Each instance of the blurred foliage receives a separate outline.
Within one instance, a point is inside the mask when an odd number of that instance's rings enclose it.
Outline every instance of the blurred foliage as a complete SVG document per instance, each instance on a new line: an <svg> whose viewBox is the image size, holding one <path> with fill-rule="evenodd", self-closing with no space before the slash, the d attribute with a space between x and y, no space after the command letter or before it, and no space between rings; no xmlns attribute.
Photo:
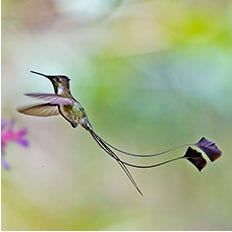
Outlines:
<svg viewBox="0 0 232 232"><path fill-rule="evenodd" d="M7 153L13 153L6 158L13 167L9 173L2 169L2 229L7 230L231 230L232 200L231 169L232 109L231 105L232 93L232 2L228 0L215 1L183 0L173 1L149 0L100 0L19 0L2 0L2 115L7 118L17 118L18 123L28 128L31 143L29 149L21 150L13 145L8 147ZM116 163L102 152L83 129L79 127L74 131L61 117L47 118L36 118L19 115L14 109L33 101L22 95L26 92L53 92L52 87L48 81L30 74L30 70L51 74L65 74L71 78L71 87L73 94L84 106L96 131L114 144L131 151L149 153L182 143L196 141L203 136L215 141L223 151L222 158L199 174L185 161L152 170L132 170L139 185L144 191L144 198L139 197Z"/></svg>

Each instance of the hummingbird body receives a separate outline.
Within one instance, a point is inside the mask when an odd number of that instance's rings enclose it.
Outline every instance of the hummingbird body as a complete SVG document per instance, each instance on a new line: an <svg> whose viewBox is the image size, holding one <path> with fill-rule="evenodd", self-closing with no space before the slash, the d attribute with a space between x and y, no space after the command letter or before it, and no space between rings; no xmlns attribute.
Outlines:
<svg viewBox="0 0 232 232"><path fill-rule="evenodd" d="M163 162L150 165L139 165L131 163L126 162L120 159L116 153L119 152L126 155L143 158L156 156L164 154L172 151L182 147L191 146L196 146L205 152L212 162L217 159L221 156L221 151L216 147L215 143L208 140L203 137L201 140L196 143L187 144L183 144L161 152L148 155L131 153L120 149L112 145L105 140L96 133L91 125L86 112L82 105L73 97L71 93L69 84L70 80L67 76L59 75L46 75L38 72L30 71L33 73L48 78L52 82L54 89L55 94L35 93L29 94L25 94L25 95L42 100L45 103L30 106L22 107L18 109L19 112L28 115L46 117L51 116L60 115L66 120L70 123L73 128L76 128L79 124L89 132L93 138L102 149L111 157L116 160L138 192L142 195L141 191L134 180L127 167L142 168L152 168L156 167L181 159L186 159L190 162L200 171L206 166L206 161L203 157L201 153L189 147L184 156L177 157Z"/></svg>
<svg viewBox="0 0 232 232"><path fill-rule="evenodd" d="M72 127L75 128L81 123L82 125L83 123L83 121L89 121L87 117L87 115L84 109L79 102L72 98L73 100L73 104L72 106L68 105L62 105L62 104L58 106L59 111L62 116L68 121L69 121Z"/></svg>
<svg viewBox="0 0 232 232"><path fill-rule="evenodd" d="M85 110L81 104L72 96L69 83L70 79L66 76L59 75L55 76L44 75L44 74L32 71L32 73L36 74L41 75L47 78L52 82L54 89L55 94L27 94L25 95L43 100L47 102L47 107L49 108L53 107L56 111L54 110L47 115L46 116L51 116L59 114L63 117L70 123L73 128L76 128L80 123L85 129L90 130L91 128L90 123L88 119L87 114ZM23 108L19 109L20 114L21 113L37 116L45 116L41 113L45 110L44 108L46 107L43 103L41 106L41 111L36 115L36 112L32 112L35 106ZM38 104L35 111L39 111L39 106Z"/></svg>

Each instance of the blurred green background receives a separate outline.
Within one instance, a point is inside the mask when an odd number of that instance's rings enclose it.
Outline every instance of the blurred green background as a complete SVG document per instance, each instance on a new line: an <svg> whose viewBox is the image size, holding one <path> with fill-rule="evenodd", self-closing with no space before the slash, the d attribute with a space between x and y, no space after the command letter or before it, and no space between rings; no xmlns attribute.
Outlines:
<svg viewBox="0 0 232 232"><path fill-rule="evenodd" d="M104 0L2 0L2 117L9 119L16 118L18 127L26 127L29 132L30 147L26 149L14 145L8 146L6 160L13 166L11 171L2 170L2 229L9 230L232 230L231 142L232 132L232 1L185 0L146 0L142 1ZM72 93L84 106L96 131L113 144L130 151L145 153L157 152L181 143L195 142L203 136L216 142L223 152L223 156L200 173L185 160L150 170L140 170L130 169L138 184L144 192L144 197L139 196L115 161L107 156L81 127L74 129L60 117L38 118L17 114L16 108L36 101L23 95L23 93L40 92L49 93L54 91L48 80L31 74L30 69L48 74L64 74L70 77ZM183 154L184 150L179 150L166 157Z"/></svg>

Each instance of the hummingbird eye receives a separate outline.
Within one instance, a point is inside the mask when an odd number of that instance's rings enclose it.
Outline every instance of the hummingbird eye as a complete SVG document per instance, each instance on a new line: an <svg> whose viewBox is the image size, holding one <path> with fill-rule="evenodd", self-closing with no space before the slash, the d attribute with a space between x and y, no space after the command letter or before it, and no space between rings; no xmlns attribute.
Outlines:
<svg viewBox="0 0 232 232"><path fill-rule="evenodd" d="M62 82L62 78L58 77L56 78L57 82Z"/></svg>

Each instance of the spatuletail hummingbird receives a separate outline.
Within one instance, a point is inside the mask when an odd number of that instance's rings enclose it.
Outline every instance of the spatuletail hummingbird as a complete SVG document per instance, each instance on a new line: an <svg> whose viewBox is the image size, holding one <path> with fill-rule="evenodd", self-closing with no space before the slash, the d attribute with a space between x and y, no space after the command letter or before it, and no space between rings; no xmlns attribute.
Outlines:
<svg viewBox="0 0 232 232"><path fill-rule="evenodd" d="M154 168L181 159L186 159L190 162L200 171L206 166L207 162L200 152L190 147L195 146L202 150L208 157L210 161L214 161L220 157L222 153L217 147L214 142L212 142L203 137L196 143L183 144L163 151L158 153L150 154L137 154L122 150L112 145L96 133L89 120L86 112L82 105L72 95L70 89L70 79L64 75L48 75L33 71L30 72L44 77L50 80L54 89L55 94L38 93L24 94L27 96L39 99L44 103L18 108L18 112L28 115L46 117L51 116L60 115L71 124L74 129L80 124L83 128L87 130L100 147L111 157L115 159L139 193L141 195L143 195L140 189L128 169L128 167L141 168ZM116 153L117 152L130 156L141 158L145 158L162 155L182 147L188 147L184 155L179 157L167 160L163 162L149 165L139 165L123 161Z"/></svg>

